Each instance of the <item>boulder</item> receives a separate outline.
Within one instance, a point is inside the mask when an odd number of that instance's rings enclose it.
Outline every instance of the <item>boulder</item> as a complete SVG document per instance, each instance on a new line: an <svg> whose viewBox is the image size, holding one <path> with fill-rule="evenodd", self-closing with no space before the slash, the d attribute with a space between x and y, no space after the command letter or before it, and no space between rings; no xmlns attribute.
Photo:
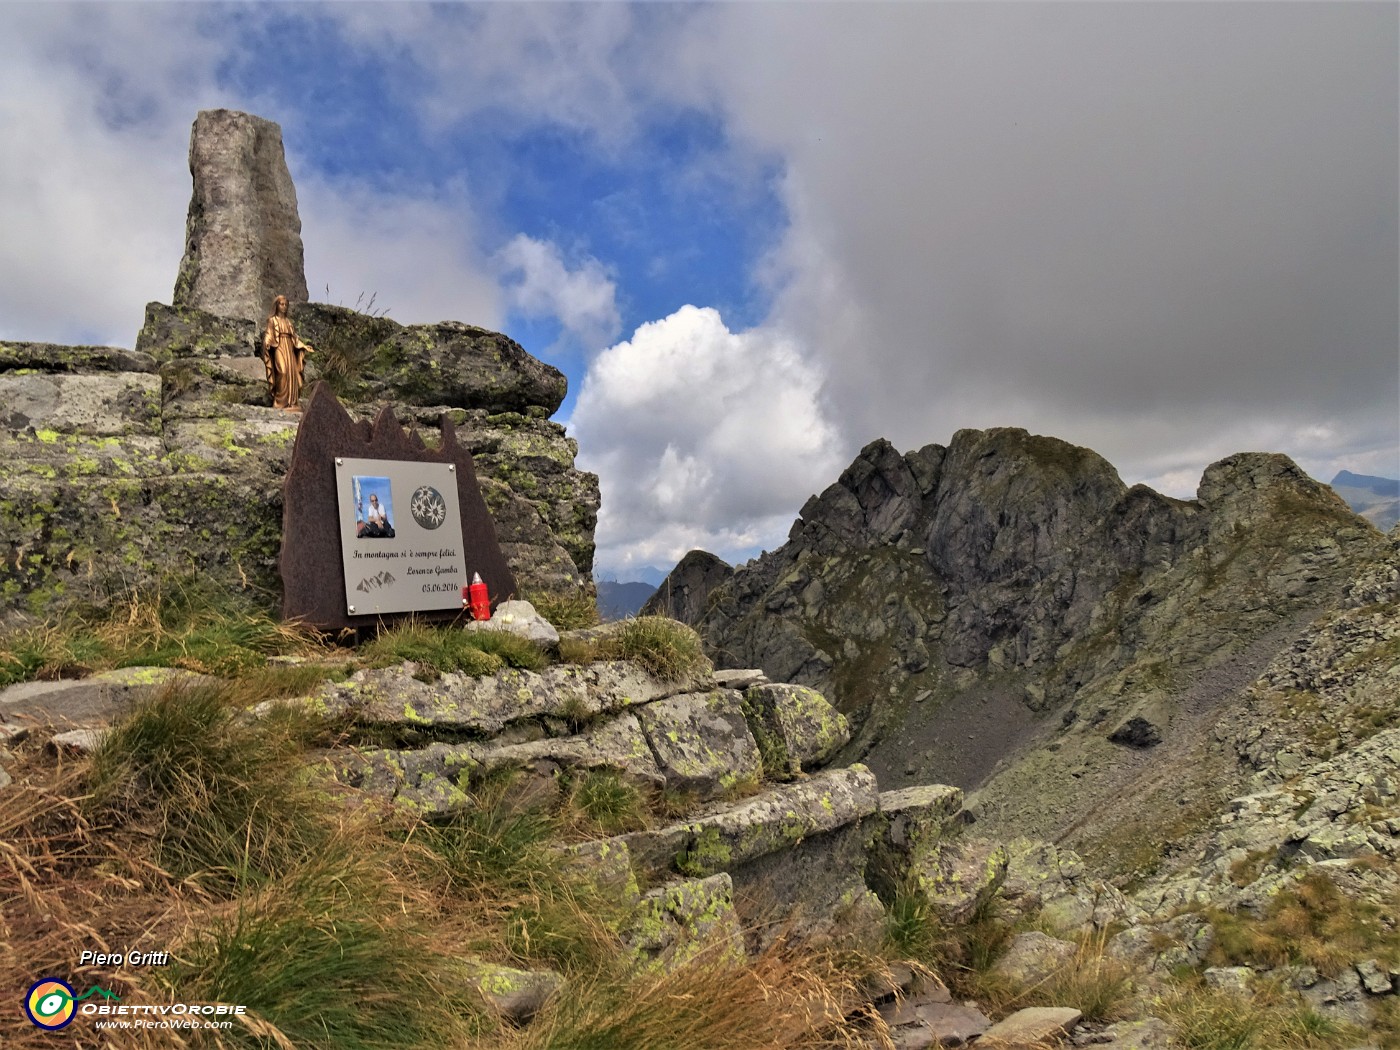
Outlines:
<svg viewBox="0 0 1400 1050"><path fill-rule="evenodd" d="M525 1024L563 989L565 982L562 976L551 970L526 971L487 962L466 960L462 968L468 985L485 1006L503 1019L514 1024Z"/></svg>
<svg viewBox="0 0 1400 1050"><path fill-rule="evenodd" d="M982 1034L987 1044L996 1045L998 1040L1011 1045L1040 1043L1065 1036L1081 1020L1082 1014L1078 1009L1064 1007L1032 1007L1019 1010L990 1027Z"/></svg>
<svg viewBox="0 0 1400 1050"><path fill-rule="evenodd" d="M625 843L615 839L590 841L556 848L556 852L575 868L581 877L588 879L626 908L634 908L641 902L641 895L636 877L631 866L630 852Z"/></svg>
<svg viewBox="0 0 1400 1050"><path fill-rule="evenodd" d="M901 891L910 875L922 858L934 851L952 829L963 800L962 790L948 785L924 785L882 793L879 798L879 818L870 846L866 879L887 904Z"/></svg>
<svg viewBox="0 0 1400 1050"><path fill-rule="evenodd" d="M717 685L721 688L745 691L752 686L768 684L768 678L761 669L732 669L716 671L714 676Z"/></svg>
<svg viewBox="0 0 1400 1050"><path fill-rule="evenodd" d="M633 968L647 973L668 972L702 958L708 963L741 963L745 958L743 935L734 907L732 881L727 873L719 873L706 878L675 881L643 894L622 937Z"/></svg>
<svg viewBox="0 0 1400 1050"><path fill-rule="evenodd" d="M498 604L489 619L484 621L470 620L463 627L470 632L497 632L511 634L528 640L546 649L558 649L559 633L548 621L538 614L531 603L521 600L508 600Z"/></svg>
<svg viewBox="0 0 1400 1050"><path fill-rule="evenodd" d="M992 973L1006 978L1019 988L1027 988L1040 984L1072 964L1078 950L1076 944L1053 938L1037 930L1019 934L1014 938L1004 954L992 967Z"/></svg>
<svg viewBox="0 0 1400 1050"><path fill-rule="evenodd" d="M975 1044L993 1023L973 1003L959 1004L952 1001L944 989L937 994L915 996L903 1001L881 1007L879 1012L890 1029L890 1038L895 1050L924 1050L937 1047L953 1047Z"/></svg>
<svg viewBox="0 0 1400 1050"><path fill-rule="evenodd" d="M682 694L650 703L640 709L638 716L661 773L668 786L691 792L705 800L714 798L746 780L757 780L764 772L758 747L745 720L738 692L717 690L712 692Z"/></svg>
<svg viewBox="0 0 1400 1050"><path fill-rule="evenodd" d="M300 337L319 352L312 359L322 371L338 361L343 377L336 384L339 396L354 403L387 402L407 406L435 406L547 417L563 403L568 383L561 371L531 356L519 344L499 333L456 321L404 326L386 317L370 317L345 308L323 304L299 303L290 312Z"/></svg>
<svg viewBox="0 0 1400 1050"><path fill-rule="evenodd" d="M192 128L188 158L194 185L186 225L186 244L172 300L176 308L189 307L263 324L275 296L281 294L298 303L308 298L296 192L285 160L279 125L245 113L220 109L199 112Z"/></svg>
<svg viewBox="0 0 1400 1050"><path fill-rule="evenodd" d="M1006 875L1008 858L1004 847L996 843L971 839L960 839L955 841L938 843L913 855L908 874L908 888L924 898L945 924L966 923L996 892Z"/></svg>
<svg viewBox="0 0 1400 1050"><path fill-rule="evenodd" d="M830 705L820 693L804 686L783 684L762 684L750 686L743 695L743 711L762 755L764 772L771 778L788 777L825 764L849 741L850 733L846 719Z"/></svg>
<svg viewBox="0 0 1400 1050"><path fill-rule="evenodd" d="M1103 929L1115 921L1132 918L1137 910L1116 887L1090 876L1081 858L1072 851L1041 841L1018 838L1005 843L1009 864L1001 892L1009 920L1036 917L1046 926L1066 933Z"/></svg>
<svg viewBox="0 0 1400 1050"><path fill-rule="evenodd" d="M136 351L162 364L181 359L198 358L221 358L244 359L255 363L260 371L263 367L258 357L265 318L270 312L270 301L258 320L240 316L224 316L189 304L174 306L150 301L146 306L143 325L136 339Z"/></svg>

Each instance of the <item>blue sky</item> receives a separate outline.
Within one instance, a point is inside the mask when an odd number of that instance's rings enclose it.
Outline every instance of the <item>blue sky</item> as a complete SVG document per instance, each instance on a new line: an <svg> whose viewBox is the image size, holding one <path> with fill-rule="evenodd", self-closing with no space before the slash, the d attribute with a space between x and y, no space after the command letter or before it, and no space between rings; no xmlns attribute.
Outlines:
<svg viewBox="0 0 1400 1050"><path fill-rule="evenodd" d="M1130 481L1189 498L1206 464L1240 450L1283 451L1324 480L1339 470L1400 476L1398 21L1395 4L804 3L688 4L0 3L0 338L132 345L146 300L169 301L183 243L189 126L199 108L239 108L280 122L299 197L311 295L352 306L362 295L403 323L456 319L501 329L570 376L570 396L557 416L580 441L580 465L601 475L600 570L626 578L629 566L668 565L697 545L735 561L782 542L799 507L878 435L903 448L947 442L959 427L1022 426L1096 448Z"/></svg>

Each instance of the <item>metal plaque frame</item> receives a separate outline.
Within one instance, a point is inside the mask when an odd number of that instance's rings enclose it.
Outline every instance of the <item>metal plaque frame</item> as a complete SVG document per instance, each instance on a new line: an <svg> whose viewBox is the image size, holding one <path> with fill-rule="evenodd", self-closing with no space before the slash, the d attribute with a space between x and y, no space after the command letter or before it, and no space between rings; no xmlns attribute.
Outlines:
<svg viewBox="0 0 1400 1050"><path fill-rule="evenodd" d="M335 468L346 612L355 616L461 609L462 588L469 582L468 559L459 507L456 464L412 461L335 457Z"/></svg>

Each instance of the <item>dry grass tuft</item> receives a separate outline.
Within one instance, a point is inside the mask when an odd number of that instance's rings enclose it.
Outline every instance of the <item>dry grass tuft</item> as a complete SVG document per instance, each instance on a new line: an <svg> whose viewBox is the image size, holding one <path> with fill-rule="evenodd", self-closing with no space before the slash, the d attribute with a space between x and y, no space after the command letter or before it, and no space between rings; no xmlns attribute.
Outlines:
<svg viewBox="0 0 1400 1050"><path fill-rule="evenodd" d="M710 956L672 973L625 983L602 980L583 985L508 1042L491 1044L506 1050L789 1050L867 1046L885 1030L879 1018L861 1009L848 1016L861 997L861 976L880 966L875 960L779 942L757 958L741 966Z"/></svg>

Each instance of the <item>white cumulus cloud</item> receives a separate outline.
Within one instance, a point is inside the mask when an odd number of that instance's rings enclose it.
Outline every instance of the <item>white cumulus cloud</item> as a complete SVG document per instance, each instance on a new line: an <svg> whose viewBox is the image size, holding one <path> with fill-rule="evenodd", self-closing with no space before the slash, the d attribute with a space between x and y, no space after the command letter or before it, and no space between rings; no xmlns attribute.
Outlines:
<svg viewBox="0 0 1400 1050"><path fill-rule="evenodd" d="M595 349L619 335L621 322L616 300L616 286L603 264L588 256L571 269L556 243L519 234L506 243L495 256L509 305L527 317L552 316L558 320L564 331L582 343L587 351Z"/></svg>
<svg viewBox="0 0 1400 1050"><path fill-rule="evenodd" d="M599 473L603 496L598 532L600 566L610 569L672 563L694 546L734 559L761 543L780 542L798 507L813 492L830 484L843 464L839 435L823 410L821 373L801 354L796 343L774 327L730 332L717 310L686 305L668 317L640 326L631 338L605 350L590 364L570 425L580 444L580 466Z"/></svg>

